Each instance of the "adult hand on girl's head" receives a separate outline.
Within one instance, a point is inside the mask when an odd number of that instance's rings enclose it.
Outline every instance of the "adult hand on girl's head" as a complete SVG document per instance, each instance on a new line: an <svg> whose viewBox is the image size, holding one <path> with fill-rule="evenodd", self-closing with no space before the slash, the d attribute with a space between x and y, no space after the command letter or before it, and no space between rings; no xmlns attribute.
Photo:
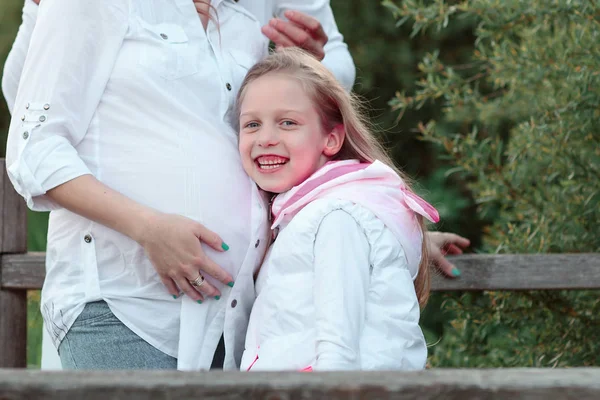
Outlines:
<svg viewBox="0 0 600 400"><path fill-rule="evenodd" d="M204 276L209 275L225 284L231 285L233 281L231 275L207 257L203 251L200 242L204 242L212 248L221 252L227 250L227 246L218 235L200 224L190 219L179 215L156 213L148 220L146 225L136 240L142 245L165 286L174 297L179 295L180 290L196 302L205 298L219 296L221 292L206 280L197 291L191 284L200 274Z"/></svg>
<svg viewBox="0 0 600 400"><path fill-rule="evenodd" d="M276 48L295 47L300 47L315 56L318 60L322 60L325 56L324 47L328 40L328 37L321 24L318 20L308 15L298 11L286 11L284 14L289 21L285 21L278 18L271 19L267 25L263 26L262 30L263 34L276 44Z"/></svg>
<svg viewBox="0 0 600 400"><path fill-rule="evenodd" d="M457 277L461 274L459 269L457 268L444 257L448 254L454 255L463 253L463 249L469 246L470 242L468 239L452 233L440 232L427 232L428 238L428 248L430 260L436 267L441 272L448 277Z"/></svg>

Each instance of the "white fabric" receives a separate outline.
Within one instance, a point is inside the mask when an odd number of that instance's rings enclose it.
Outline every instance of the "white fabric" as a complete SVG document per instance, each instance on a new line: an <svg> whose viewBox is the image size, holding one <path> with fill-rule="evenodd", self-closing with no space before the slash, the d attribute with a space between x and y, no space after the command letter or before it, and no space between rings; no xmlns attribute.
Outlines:
<svg viewBox="0 0 600 400"><path fill-rule="evenodd" d="M288 222L285 218L279 227L280 231L262 266L256 283L257 297L251 314L241 366L241 370L301 370L311 367L315 370L416 370L424 368L427 354L426 343L418 323L420 310L405 252L395 235L369 209L348 201L329 197L315 200L303 208Z"/></svg>
<svg viewBox="0 0 600 400"><path fill-rule="evenodd" d="M31 38L37 16L38 6L31 0L25 0L22 15L22 22L20 26L14 43L11 50L8 54L3 73L2 80L2 90L10 112L13 109L19 82L22 70Z"/></svg>
<svg viewBox="0 0 600 400"><path fill-rule="evenodd" d="M304 182L285 193L278 195L272 203L272 211L275 218L272 224L272 229L278 226L283 219L290 219L307 204L318 198L327 197L350 200L371 210L392 232L404 248L410 272L413 279L417 275L421 259L422 231L416 215L420 215L434 222L439 222L439 214L432 206L411 191L406 184L392 168L377 160L372 163L361 163L357 160L342 160L328 162Z"/></svg>
<svg viewBox="0 0 600 400"><path fill-rule="evenodd" d="M212 0L219 17L219 27L211 22L205 34L191 0L43 0L28 44L36 9L29 0L24 9L24 23L7 62L3 82L6 98L14 98L15 79L20 80L14 106L7 147L7 163L10 180L33 210L50 210L47 255L47 276L42 293L42 314L51 338L57 347L86 302L104 299L116 316L138 335L163 352L179 358L179 369L207 369L224 328L226 351L225 368L238 368L248 317L254 297L253 274L265 249L267 228L264 201L243 170L238 156L236 131L229 125L235 95L247 69L267 53L267 41L260 31L263 21L233 0ZM198 221L220 234L231 249L222 255L204 248L208 255L235 277L235 288L219 286L223 294L221 300L208 300L199 305L184 297L175 301L166 291L139 244L118 233L59 207L44 195L50 189L84 174L91 174L114 189L139 202L165 212L178 213ZM353 77L353 65L338 33L327 56L344 80ZM296 5L307 11L328 9L328 2L315 0ZM262 8L251 2L268 16L284 2L265 3ZM332 19L321 21L329 32L338 32Z"/></svg>

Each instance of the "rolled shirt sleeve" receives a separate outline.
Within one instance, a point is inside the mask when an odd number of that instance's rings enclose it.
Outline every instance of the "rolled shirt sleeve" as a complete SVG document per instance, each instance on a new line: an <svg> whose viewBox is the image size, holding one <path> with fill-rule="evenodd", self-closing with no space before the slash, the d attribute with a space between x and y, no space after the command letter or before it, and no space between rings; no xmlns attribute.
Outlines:
<svg viewBox="0 0 600 400"><path fill-rule="evenodd" d="M75 148L85 135L104 91L127 30L129 0L82 1L78 0L44 0L39 7L37 19L31 37L18 87L8 138L6 159L9 177L18 193L22 195L31 209L45 212L59 207L44 195L49 190L66 182L91 172Z"/></svg>
<svg viewBox="0 0 600 400"><path fill-rule="evenodd" d="M32 33L36 22L38 7L32 0L25 0L22 12L22 22L19 28L16 38L8 55L4 66L2 80L2 90L11 114L14 106L21 74L29 46Z"/></svg>
<svg viewBox="0 0 600 400"><path fill-rule="evenodd" d="M336 210L327 215L320 224L314 245L315 265L315 281L314 292L317 334L317 359L313 370L351 370L360 369L360 336L364 326L367 294L369 286L370 266L369 261L370 247L367 239L361 228L350 214L342 210Z"/></svg>
<svg viewBox="0 0 600 400"><path fill-rule="evenodd" d="M276 16L283 18L283 13L287 10L296 10L307 14L319 20L324 30L328 37L328 41L324 48L325 53L325 57L322 61L325 66L330 70L348 91L352 89L355 79L356 71L354 63L344 39L337 26L329 0L276 0Z"/></svg>

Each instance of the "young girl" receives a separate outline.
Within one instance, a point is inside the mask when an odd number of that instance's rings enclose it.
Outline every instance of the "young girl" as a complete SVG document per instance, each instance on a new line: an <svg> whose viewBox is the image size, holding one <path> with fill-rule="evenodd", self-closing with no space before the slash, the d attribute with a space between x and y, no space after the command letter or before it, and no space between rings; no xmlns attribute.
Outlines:
<svg viewBox="0 0 600 400"><path fill-rule="evenodd" d="M240 125L239 148L245 170L264 191L276 194L272 203L272 229L274 241L262 266L256 282L257 298L251 313L241 366L242 370L315 370L384 369L415 370L424 368L427 353L425 340L418 324L420 311L428 297L429 281L422 216L437 223L438 215L435 209L413 193L369 130L358 112L355 101L320 62L299 50L288 49L274 54L250 69L241 87L238 98Z"/></svg>

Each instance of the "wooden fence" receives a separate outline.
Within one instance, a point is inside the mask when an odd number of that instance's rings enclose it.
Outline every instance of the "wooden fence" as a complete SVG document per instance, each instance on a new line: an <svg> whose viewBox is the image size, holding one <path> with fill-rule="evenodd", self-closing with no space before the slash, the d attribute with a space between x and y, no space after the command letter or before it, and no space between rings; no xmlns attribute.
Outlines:
<svg viewBox="0 0 600 400"><path fill-rule="evenodd" d="M557 398L600 399L600 369L576 369L557 371L548 370L444 371L426 371L415 374L395 374L391 373L367 374L354 373L325 375L315 374L282 374L196 375L160 373L96 374L50 373L23 371L0 370L0 399L17 399L21 390L29 389L28 399L97 399L138 398L150 399L191 398L213 399L217 398L246 399L270 398L274 399L401 398L445 398L450 399L511 398L552 399ZM14 191L6 175L4 159L0 159L0 368L26 368L27 290L41 288L45 274L43 253L27 253L26 208L24 202ZM462 271L461 278L449 280L435 275L432 285L433 291L447 291L600 289L600 253L583 254L495 255L469 255L453 257L453 261ZM555 397L563 394L567 397Z"/></svg>

